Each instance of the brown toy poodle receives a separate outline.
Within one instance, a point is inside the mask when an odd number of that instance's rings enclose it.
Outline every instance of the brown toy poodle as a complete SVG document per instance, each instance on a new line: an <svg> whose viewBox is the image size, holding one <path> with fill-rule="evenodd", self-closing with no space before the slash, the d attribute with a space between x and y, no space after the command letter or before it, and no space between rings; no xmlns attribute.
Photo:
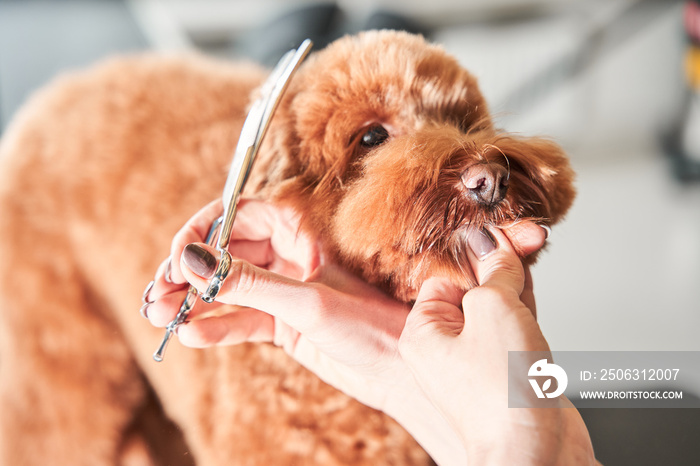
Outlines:
<svg viewBox="0 0 700 466"><path fill-rule="evenodd" d="M267 73L256 65L223 63L200 57L139 56L112 60L89 70L62 77L32 98L8 129L0 145L0 463L5 465L202 464L286 465L291 464L427 464L430 458L396 422L324 384L273 345L246 345L196 350L173 344L163 364L150 359L163 333L138 316L142 291L168 250L174 233L199 208L219 195L251 96ZM302 229L322 242L336 262L404 301L410 301L427 276L444 273L466 288L472 285L464 272L466 237L470 228L529 219L552 225L564 215L574 198L573 174L564 152L551 141L510 135L495 129L475 79L440 48L405 33L384 31L343 38L308 59L293 79L262 146L246 195L291 205L302 214Z"/></svg>

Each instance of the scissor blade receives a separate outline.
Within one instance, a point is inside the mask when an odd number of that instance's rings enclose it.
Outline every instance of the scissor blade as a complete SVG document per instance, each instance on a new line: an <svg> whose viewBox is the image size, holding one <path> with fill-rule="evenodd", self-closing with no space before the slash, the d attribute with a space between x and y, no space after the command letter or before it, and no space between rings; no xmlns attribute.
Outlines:
<svg viewBox="0 0 700 466"><path fill-rule="evenodd" d="M312 43L307 38L298 49L287 52L281 59L261 88L261 96L254 102L244 123L240 138L234 154L231 166L222 196L224 208L224 219L217 247L223 249L227 248L230 237L237 204L253 165L254 160L270 121L293 74L310 50Z"/></svg>
<svg viewBox="0 0 700 466"><path fill-rule="evenodd" d="M233 201L235 190L241 179L246 177L246 166L252 164L250 157L250 150L256 146L256 140L259 136L259 130L275 86L294 56L294 50L290 50L281 58L260 89L260 95L253 103L244 123L232 161L222 196L225 213L228 209L228 205Z"/></svg>
<svg viewBox="0 0 700 466"><path fill-rule="evenodd" d="M260 125L257 140L257 146L261 143L274 113L281 100L281 98L290 83L291 77L310 50L313 44L309 39L305 39L296 51L291 51L287 53L295 52L290 58L287 66L283 67L280 71L280 75L277 79L273 81L273 88L270 92L270 96L266 103L262 120L262 124Z"/></svg>

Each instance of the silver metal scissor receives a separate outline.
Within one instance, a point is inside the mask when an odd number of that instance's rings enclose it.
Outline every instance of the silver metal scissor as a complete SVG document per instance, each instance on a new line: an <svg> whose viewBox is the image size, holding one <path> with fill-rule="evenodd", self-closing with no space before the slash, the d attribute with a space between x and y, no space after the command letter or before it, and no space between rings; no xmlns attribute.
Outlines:
<svg viewBox="0 0 700 466"><path fill-rule="evenodd" d="M227 249L231 238L233 224L236 216L239 199L252 168L255 158L272 117L293 74L311 49L313 43L307 39L296 49L291 50L283 56L261 88L260 96L253 104L244 123L238 143L233 156L232 162L222 196L224 212L222 216L213 222L206 239L206 243L217 248L221 258L207 289L201 296L202 300L209 303L215 299L229 271L232 259ZM163 360L165 350L169 341L179 325L185 322L198 297L198 292L194 287L190 286L176 317L167 325L163 340L153 356L154 360L159 362Z"/></svg>

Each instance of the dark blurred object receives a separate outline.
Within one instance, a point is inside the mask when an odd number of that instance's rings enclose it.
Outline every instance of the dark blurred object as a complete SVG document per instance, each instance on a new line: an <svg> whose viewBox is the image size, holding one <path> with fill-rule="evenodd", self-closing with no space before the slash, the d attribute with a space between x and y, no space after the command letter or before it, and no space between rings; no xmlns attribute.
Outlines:
<svg viewBox="0 0 700 466"><path fill-rule="evenodd" d="M700 433L700 409L628 409L624 408L608 409L587 408L579 410L589 430L596 457L603 465L621 465L650 466L666 465L687 466L700 465L700 448L698 448L698 437Z"/></svg>
<svg viewBox="0 0 700 466"><path fill-rule="evenodd" d="M270 22L255 28L243 36L235 46L236 52L268 66L274 65L285 52L291 48L298 46L304 39L309 38L314 42L314 51L324 47L335 37L337 29L342 22L342 13L339 7L333 3L313 5L290 11L276 18Z"/></svg>
<svg viewBox="0 0 700 466"><path fill-rule="evenodd" d="M235 46L235 54L245 56L257 62L270 66L274 65L282 54L291 48L296 47L307 37L314 42L314 51L318 51L343 35L356 33L363 30L376 29L389 29L402 30L426 35L428 30L412 21L397 14L379 11L374 12L358 23L353 22L335 2L302 7L289 11L271 21L253 29L238 40Z"/></svg>
<svg viewBox="0 0 700 466"><path fill-rule="evenodd" d="M685 97L678 121L664 139L664 145L666 150L671 156L674 163L674 173L681 181L700 180L700 0L687 1L683 13L683 21L688 42L685 58Z"/></svg>

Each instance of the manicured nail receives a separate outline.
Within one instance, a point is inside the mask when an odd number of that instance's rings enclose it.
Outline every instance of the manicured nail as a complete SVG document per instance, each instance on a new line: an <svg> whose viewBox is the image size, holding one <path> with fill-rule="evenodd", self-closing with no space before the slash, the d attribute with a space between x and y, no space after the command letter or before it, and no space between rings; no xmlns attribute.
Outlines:
<svg viewBox="0 0 700 466"><path fill-rule="evenodd" d="M196 244L188 244L183 251L183 260L186 266L196 274L204 278L209 278L214 275L217 267L217 259L210 253L207 250Z"/></svg>
<svg viewBox="0 0 700 466"><path fill-rule="evenodd" d="M151 303L147 302L142 305L139 311L141 316L146 319L148 319L148 315L147 310L148 306L153 303Z"/></svg>
<svg viewBox="0 0 700 466"><path fill-rule="evenodd" d="M167 261L164 273L164 278L167 283L172 284L172 279L171 275L172 269L172 261L170 256L167 260Z"/></svg>
<svg viewBox="0 0 700 466"><path fill-rule="evenodd" d="M545 240L549 238L551 234L552 230L551 229L548 225L544 225L540 224L539 226L544 230L545 234Z"/></svg>
<svg viewBox="0 0 700 466"><path fill-rule="evenodd" d="M156 282L152 280L147 286L144 291L142 295L142 303L145 304L150 303L149 295L151 290L153 289L155 283Z"/></svg>
<svg viewBox="0 0 700 466"><path fill-rule="evenodd" d="M469 247L479 260L481 260L494 251L496 250L497 244L495 240L487 230L475 230L470 233L467 239Z"/></svg>

